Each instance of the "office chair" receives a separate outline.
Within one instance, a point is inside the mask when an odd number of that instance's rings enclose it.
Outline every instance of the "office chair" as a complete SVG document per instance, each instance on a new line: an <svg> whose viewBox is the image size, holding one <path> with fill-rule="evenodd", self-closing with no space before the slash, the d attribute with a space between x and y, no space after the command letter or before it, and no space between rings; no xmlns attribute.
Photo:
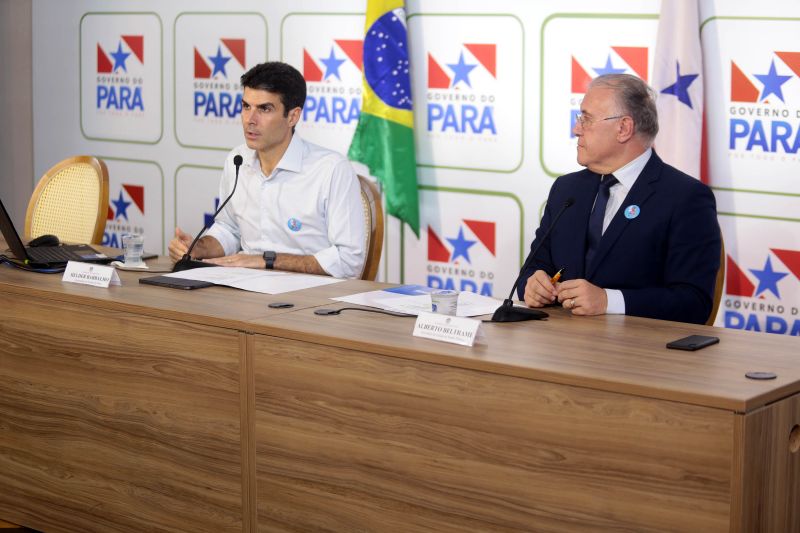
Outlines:
<svg viewBox="0 0 800 533"><path fill-rule="evenodd" d="M716 278L714 296L711 313L705 325L713 326L716 318L721 301L724 287L724 283L726 266L726 258L724 240L721 235L721 242L720 263Z"/></svg>
<svg viewBox="0 0 800 533"><path fill-rule="evenodd" d="M364 268L362 272L361 279L373 281L376 277L381 256L383 243L384 222L381 198L377 186L365 177L358 175L366 229L365 241L366 257Z"/></svg>
<svg viewBox="0 0 800 533"><path fill-rule="evenodd" d="M66 159L58 163L47 171L37 185L28 204L25 222L25 238L30 239L46 234L54 234L63 242L101 244L107 217L109 197L109 183L107 167L102 160L89 156L78 156Z"/></svg>

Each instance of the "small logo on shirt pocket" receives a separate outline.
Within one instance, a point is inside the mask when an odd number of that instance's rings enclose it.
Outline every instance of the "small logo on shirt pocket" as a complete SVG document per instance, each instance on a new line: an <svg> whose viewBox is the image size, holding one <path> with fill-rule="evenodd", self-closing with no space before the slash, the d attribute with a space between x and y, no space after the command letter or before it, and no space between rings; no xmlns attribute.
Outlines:
<svg viewBox="0 0 800 533"><path fill-rule="evenodd" d="M299 231L302 227L302 223L303 222L293 217L288 219L287 224L287 225L290 230L295 232Z"/></svg>

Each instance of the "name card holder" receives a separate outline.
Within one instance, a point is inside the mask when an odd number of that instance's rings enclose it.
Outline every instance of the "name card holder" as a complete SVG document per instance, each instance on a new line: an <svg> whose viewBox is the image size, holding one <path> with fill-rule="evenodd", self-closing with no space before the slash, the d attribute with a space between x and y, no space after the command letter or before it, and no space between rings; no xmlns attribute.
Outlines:
<svg viewBox="0 0 800 533"><path fill-rule="evenodd" d="M121 286L121 281L115 267L73 261L69 261L63 274L62 281L99 287L107 288L111 285Z"/></svg>
<svg viewBox="0 0 800 533"><path fill-rule="evenodd" d="M479 329L481 321L469 318L421 312L418 316L413 331L413 336L457 344L472 347L479 336Z"/></svg>

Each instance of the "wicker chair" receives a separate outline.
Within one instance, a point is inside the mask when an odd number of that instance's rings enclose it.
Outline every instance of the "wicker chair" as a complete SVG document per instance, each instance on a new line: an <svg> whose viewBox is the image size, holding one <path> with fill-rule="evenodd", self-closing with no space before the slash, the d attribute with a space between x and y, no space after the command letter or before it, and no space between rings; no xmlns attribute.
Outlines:
<svg viewBox="0 0 800 533"><path fill-rule="evenodd" d="M715 284L715 293L711 313L705 325L713 326L716 318L721 301L724 287L724 283L726 266L726 258L724 242L721 236L721 246L720 263Z"/></svg>
<svg viewBox="0 0 800 533"><path fill-rule="evenodd" d="M89 156L78 156L63 160L47 171L37 185L28 205L25 222L25 238L30 239L46 234L55 234L62 242L101 244L107 217L109 198L109 184L107 167L102 160Z"/></svg>
<svg viewBox="0 0 800 533"><path fill-rule="evenodd" d="M371 181L359 175L359 181L366 228L365 240L366 258L364 268L362 272L361 279L373 281L376 277L381 256L383 243L384 223L381 197L376 185Z"/></svg>

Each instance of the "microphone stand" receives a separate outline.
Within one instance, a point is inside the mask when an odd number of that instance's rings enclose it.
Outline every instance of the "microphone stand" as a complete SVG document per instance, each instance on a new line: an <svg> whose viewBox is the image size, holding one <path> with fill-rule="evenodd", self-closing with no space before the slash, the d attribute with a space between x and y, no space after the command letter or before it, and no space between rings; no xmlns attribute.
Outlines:
<svg viewBox="0 0 800 533"><path fill-rule="evenodd" d="M490 322L515 322L533 320L539 320L549 317L547 313L538 309L513 305L513 296L517 288L523 274L526 270L558 221L563 214L574 202L574 198L568 198L565 203L545 233L535 249L527 257L520 270L519 274L514 283L508 298L504 300L503 304L495 311Z"/></svg>
<svg viewBox="0 0 800 533"><path fill-rule="evenodd" d="M211 218L204 226L194 239L181 259L174 264L172 272L179 272L196 268L207 267L212 267L216 265L199 260L195 260L191 258L191 252L202 235L210 226L214 222L216 217L230 200L234 193L238 184L239 170L243 160L242 156L237 154L234 158L233 162L235 166L235 181L234 186L230 194L215 212Z"/></svg>

